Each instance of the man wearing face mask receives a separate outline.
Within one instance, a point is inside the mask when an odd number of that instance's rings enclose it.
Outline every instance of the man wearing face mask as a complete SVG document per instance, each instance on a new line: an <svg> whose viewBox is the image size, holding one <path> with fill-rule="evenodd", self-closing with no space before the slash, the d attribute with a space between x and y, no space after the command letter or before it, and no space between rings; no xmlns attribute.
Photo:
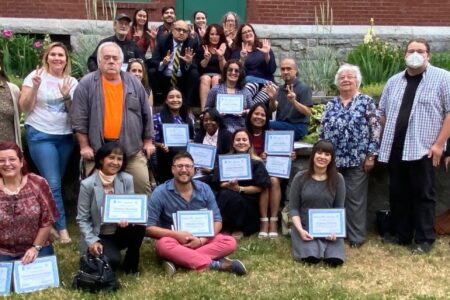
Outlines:
<svg viewBox="0 0 450 300"><path fill-rule="evenodd" d="M382 122L384 129L378 160L387 163L390 177L389 189L391 214L391 235L384 238L385 242L408 246L414 238L413 253L422 254L430 251L435 240L435 234L433 228L435 217L435 168L439 165L446 141L450 134L450 73L442 69L433 66L429 63L430 55L430 47L426 39L413 39L408 43L405 55L406 70L395 75L388 80L382 95L379 106L382 116Z"/></svg>

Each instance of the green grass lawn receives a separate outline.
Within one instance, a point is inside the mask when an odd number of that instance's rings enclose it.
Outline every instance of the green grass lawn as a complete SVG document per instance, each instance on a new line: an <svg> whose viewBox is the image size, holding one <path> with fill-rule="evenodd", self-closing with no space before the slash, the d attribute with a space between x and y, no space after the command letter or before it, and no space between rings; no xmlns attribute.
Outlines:
<svg viewBox="0 0 450 300"><path fill-rule="evenodd" d="M184 270L178 271L173 278L166 277L155 254L152 241L145 241L141 249L141 272L139 277L125 275L121 273L116 274L123 288L112 294L90 294L72 290L70 286L73 275L78 268L78 247L77 242L67 245L55 244L62 286L58 288L22 295L12 295L11 299L171 299L363 299L450 299L450 254L449 237L438 239L436 245L430 254L421 256L411 254L410 250L404 247L382 244L377 236L371 235L368 242L360 249L351 249L346 246L347 262L340 268L331 268L321 264L312 267L292 260L290 239L281 236L278 240L259 240L256 236L240 240L238 251L232 256L243 261L248 269L248 276L238 277L232 274L210 271L199 273ZM70 228L75 241L77 228L72 224Z"/></svg>

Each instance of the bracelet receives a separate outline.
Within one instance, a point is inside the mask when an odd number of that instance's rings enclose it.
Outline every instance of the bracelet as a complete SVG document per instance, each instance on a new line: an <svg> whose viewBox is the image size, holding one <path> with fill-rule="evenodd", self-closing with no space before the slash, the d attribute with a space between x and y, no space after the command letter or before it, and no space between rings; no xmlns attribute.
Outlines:
<svg viewBox="0 0 450 300"><path fill-rule="evenodd" d="M71 98L70 94L65 95L67 96L63 96L63 100L66 101L71 100Z"/></svg>

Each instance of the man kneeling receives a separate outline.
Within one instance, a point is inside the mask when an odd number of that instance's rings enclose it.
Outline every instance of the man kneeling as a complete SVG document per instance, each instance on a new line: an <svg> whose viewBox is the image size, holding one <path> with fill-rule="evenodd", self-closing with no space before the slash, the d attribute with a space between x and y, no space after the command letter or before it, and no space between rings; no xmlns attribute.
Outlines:
<svg viewBox="0 0 450 300"><path fill-rule="evenodd" d="M157 239L155 246L159 256L165 260L163 264L168 275L172 276L176 270L175 265L200 271L211 269L231 272L243 276L246 272L245 266L238 260L232 260L225 257L235 251L237 244L233 237L220 234L222 226L222 219L214 195L209 186L202 182L192 180L194 173L193 157L187 152L180 152L174 157L171 171L174 177L155 189L148 204L148 219L146 231L147 235ZM193 236L190 232L170 230L173 226L173 214L185 210L199 210L201 209L211 210L213 214L215 236L210 238Z"/></svg>

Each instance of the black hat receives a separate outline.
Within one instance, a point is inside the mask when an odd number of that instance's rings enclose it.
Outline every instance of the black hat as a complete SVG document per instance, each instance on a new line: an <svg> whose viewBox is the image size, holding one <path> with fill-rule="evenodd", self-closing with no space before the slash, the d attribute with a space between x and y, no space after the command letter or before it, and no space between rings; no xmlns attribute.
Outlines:
<svg viewBox="0 0 450 300"><path fill-rule="evenodd" d="M126 14L125 13L121 13L117 15L116 16L115 20L118 21L122 19L126 19L130 22L132 21L130 17Z"/></svg>

